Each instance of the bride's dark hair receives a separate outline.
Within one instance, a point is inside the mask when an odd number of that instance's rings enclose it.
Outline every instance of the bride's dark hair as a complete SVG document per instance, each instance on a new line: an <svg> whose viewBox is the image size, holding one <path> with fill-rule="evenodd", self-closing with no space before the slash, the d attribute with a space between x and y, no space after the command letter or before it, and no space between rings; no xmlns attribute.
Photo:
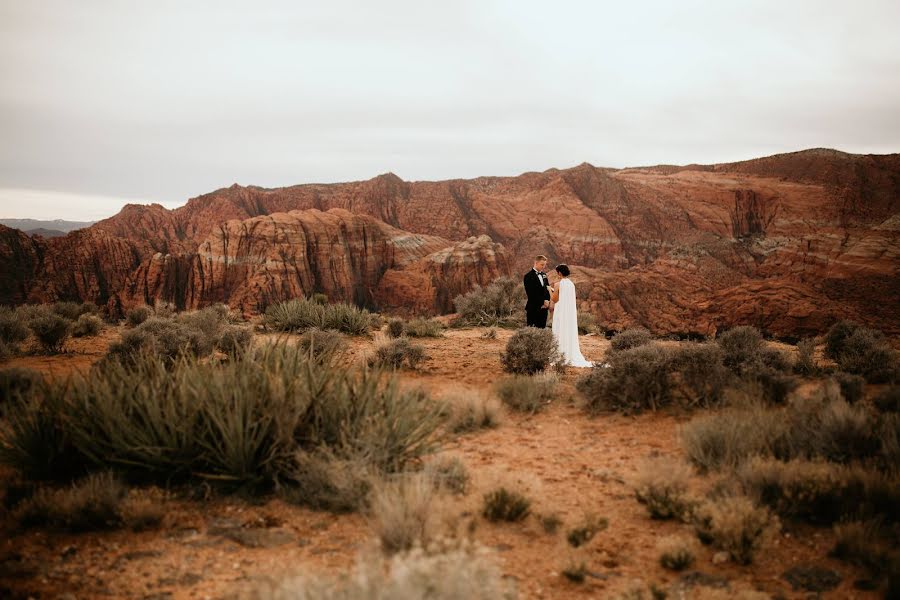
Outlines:
<svg viewBox="0 0 900 600"><path fill-rule="evenodd" d="M570 271L569 267L565 264L561 264L557 266L556 266L555 270L561 275L566 277L570 275Z"/></svg>

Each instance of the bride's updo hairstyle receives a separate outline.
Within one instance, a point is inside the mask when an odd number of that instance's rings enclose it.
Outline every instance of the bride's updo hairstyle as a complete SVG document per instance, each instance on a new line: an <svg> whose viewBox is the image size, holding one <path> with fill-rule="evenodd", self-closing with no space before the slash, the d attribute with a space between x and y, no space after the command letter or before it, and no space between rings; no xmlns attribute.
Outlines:
<svg viewBox="0 0 900 600"><path fill-rule="evenodd" d="M556 272L565 277L569 276L570 275L570 271L569 267L565 264L561 264L555 267Z"/></svg>

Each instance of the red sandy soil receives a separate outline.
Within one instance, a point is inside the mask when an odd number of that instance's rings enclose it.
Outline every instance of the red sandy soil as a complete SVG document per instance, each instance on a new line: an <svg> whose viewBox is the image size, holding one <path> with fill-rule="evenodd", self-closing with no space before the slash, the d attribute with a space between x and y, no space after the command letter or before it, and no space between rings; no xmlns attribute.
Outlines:
<svg viewBox="0 0 900 600"><path fill-rule="evenodd" d="M534 513L558 512L564 521L557 534L547 534L533 516L518 524L491 524L478 518L473 538L492 549L504 574L516 580L521 599L611 598L641 581L667 587L682 576L658 566L655 544L660 537L676 533L691 534L687 525L651 520L634 497L628 482L643 461L652 456L682 456L677 439L677 426L689 418L684 415L650 414L633 417L610 415L590 418L575 405L574 382L581 373L569 368L559 398L534 417L508 413L499 428L463 435L448 444L443 451L462 457L474 478L473 488L463 499L450 499L452 510L476 512L483 492L497 473L520 477L534 484ZM75 534L43 530L19 531L6 520L0 544L0 584L27 598L234 598L257 579L300 570L337 573L350 567L359 551L371 544L372 532L364 516L316 512L267 497L253 502L234 497L212 497L208 501L168 500L168 514L161 529L137 533L129 531ZM794 565L818 565L842 574L841 586L821 598L875 598L877 594L855 590L852 583L864 575L856 568L826 557L834 541L830 531L787 523L772 547L759 555L754 565L743 567L730 562L713 564L713 550L701 546L697 562L690 569L730 580L731 589L755 588L783 598L807 598L807 592L794 592L780 574ZM422 340L430 357L417 373L402 372L403 382L424 387L436 395L463 389L487 395L501 374L499 355L511 333L500 329L496 340L481 339L484 329L449 330L443 338ZM70 354L53 357L26 356L0 363L0 369L19 365L38 369L57 377L85 368L100 357L117 332L108 329L101 337L73 342ZM587 513L606 518L610 525L576 554L565 542L565 532ZM586 561L590 574L582 585L569 582L559 573L573 557ZM589 359L601 359L609 343L601 336L583 336L582 350ZM371 350L373 340L354 340L352 352L358 358Z"/></svg>

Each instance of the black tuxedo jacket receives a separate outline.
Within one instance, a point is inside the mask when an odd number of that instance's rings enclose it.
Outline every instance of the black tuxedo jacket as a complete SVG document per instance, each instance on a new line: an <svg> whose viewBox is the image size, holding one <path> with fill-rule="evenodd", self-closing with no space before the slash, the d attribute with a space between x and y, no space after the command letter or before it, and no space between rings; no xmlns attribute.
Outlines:
<svg viewBox="0 0 900 600"><path fill-rule="evenodd" d="M544 302L551 299L549 287L549 278L545 275L543 276L544 282L543 287L535 270L531 268L524 276L523 280L527 297L526 310L532 310L541 308Z"/></svg>

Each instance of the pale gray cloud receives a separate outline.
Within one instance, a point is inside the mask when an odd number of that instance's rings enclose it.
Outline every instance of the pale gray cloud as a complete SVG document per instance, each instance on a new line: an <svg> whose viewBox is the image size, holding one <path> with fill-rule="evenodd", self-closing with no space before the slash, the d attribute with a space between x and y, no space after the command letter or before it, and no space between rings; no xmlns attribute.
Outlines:
<svg viewBox="0 0 900 600"><path fill-rule="evenodd" d="M304 182L364 179L389 170L411 180L510 174L589 162L603 166L730 161L808 147L827 146L854 152L886 153L900 151L900 38L893 29L900 20L900 3L890 1L764 0L742 3L705 1L553 2L497 0L453 2L102 2L98 0L25 2L0 1L0 188L42 190L69 194L67 208L80 206L71 194L171 203L233 183L278 186ZM35 216L5 193L0 198L0 217ZM99 205L84 199L84 214L59 213L66 218L84 218Z"/></svg>

